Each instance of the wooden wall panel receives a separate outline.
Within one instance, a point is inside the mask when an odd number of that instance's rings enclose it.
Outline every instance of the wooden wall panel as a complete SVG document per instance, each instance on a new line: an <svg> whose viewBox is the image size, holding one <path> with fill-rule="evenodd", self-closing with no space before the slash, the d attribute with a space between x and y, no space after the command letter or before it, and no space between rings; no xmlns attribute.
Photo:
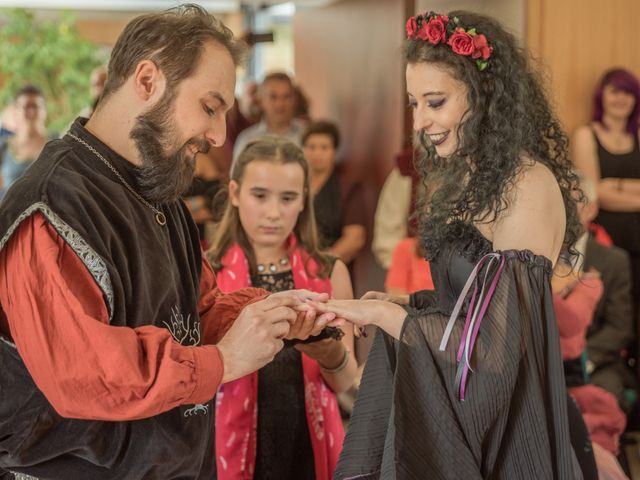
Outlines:
<svg viewBox="0 0 640 480"><path fill-rule="evenodd" d="M570 133L578 126L589 121L592 111L592 94L596 84L604 71L613 67L625 67L640 76L640 56L638 52L637 23L640 18L640 3L636 0L528 0L526 37L528 45L541 62L544 73L548 76L550 92L566 130Z"/></svg>
<svg viewBox="0 0 640 480"><path fill-rule="evenodd" d="M297 80L311 100L311 117L332 119L339 124L344 140L341 152L354 165L362 169L362 175L380 184L391 167L394 156L402 146L403 106L407 101L402 97L404 83L400 50L404 31L404 3L393 0L345 0L325 7L297 11L294 17L295 74Z"/></svg>
<svg viewBox="0 0 640 480"><path fill-rule="evenodd" d="M447 13L454 10L466 10L493 17L499 21L503 26L520 40L523 38L523 33L525 29L526 0L416 0L416 12L419 12L431 10L440 13Z"/></svg>

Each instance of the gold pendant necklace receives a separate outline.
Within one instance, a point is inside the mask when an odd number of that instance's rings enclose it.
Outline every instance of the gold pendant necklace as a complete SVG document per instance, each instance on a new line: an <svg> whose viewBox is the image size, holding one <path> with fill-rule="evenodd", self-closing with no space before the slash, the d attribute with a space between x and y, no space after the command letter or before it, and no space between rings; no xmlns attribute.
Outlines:
<svg viewBox="0 0 640 480"><path fill-rule="evenodd" d="M86 147L88 149L102 161L116 176L125 187L144 205L150 209L155 213L155 219L159 225L163 226L166 225L166 216L159 210L137 193L107 159L99 153L96 149L80 138L71 133L68 132L67 135Z"/></svg>

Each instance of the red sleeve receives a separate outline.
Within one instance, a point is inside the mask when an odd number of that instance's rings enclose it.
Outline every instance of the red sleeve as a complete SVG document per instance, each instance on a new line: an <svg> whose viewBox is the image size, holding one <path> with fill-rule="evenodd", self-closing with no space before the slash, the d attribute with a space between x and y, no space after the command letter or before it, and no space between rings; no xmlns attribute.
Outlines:
<svg viewBox="0 0 640 480"><path fill-rule="evenodd" d="M556 294L553 295L553 302L557 320L560 336L565 338L574 336L586 331L592 321L596 306L603 292L603 287L601 279L589 278L580 281L566 298Z"/></svg>
<svg viewBox="0 0 640 480"><path fill-rule="evenodd" d="M391 262L386 276L385 285L386 288L396 288L406 290L409 294L410 276L410 258L408 258L412 244L411 239L405 238L398 243L394 249Z"/></svg>
<svg viewBox="0 0 640 480"><path fill-rule="evenodd" d="M23 222L0 254L0 302L5 313L10 334L25 364L37 386L60 415L72 418L106 420L130 420L151 417L183 404L203 403L213 398L223 376L222 359L216 346L186 347L173 341L168 330L149 325L137 328L109 326L107 310L101 291L82 262L40 214L36 214Z"/></svg>
<svg viewBox="0 0 640 480"><path fill-rule="evenodd" d="M215 275L210 265L203 255L203 261L200 285L200 301L198 306L201 323L203 327L203 340L205 344L215 344L219 342L245 306L265 298L270 294L266 291L258 288L244 288L228 294L222 293L216 286Z"/></svg>

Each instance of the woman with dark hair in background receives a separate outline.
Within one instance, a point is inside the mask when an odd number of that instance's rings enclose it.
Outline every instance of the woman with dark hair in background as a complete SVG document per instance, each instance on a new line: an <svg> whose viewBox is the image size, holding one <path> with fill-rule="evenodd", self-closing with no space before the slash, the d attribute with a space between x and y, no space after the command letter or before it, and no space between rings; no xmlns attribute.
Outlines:
<svg viewBox="0 0 640 480"><path fill-rule="evenodd" d="M336 170L337 151L340 141L339 130L334 123L326 121L317 121L308 125L301 137L304 153L310 169L310 187L320 240L322 247L349 265L365 245L366 239L365 220L363 216L363 203L361 185L354 183L343 182Z"/></svg>
<svg viewBox="0 0 640 480"><path fill-rule="evenodd" d="M525 53L518 46L516 40L491 18L462 11L443 15L427 12L408 19L405 52L407 89L423 151L420 167L427 188L421 207L421 237L430 262L435 290L411 295L409 306L378 300L331 300L322 308L359 326L374 324L383 330L375 337L335 478L390 479L560 479L597 478L586 429L574 404L567 399L550 285L551 270L561 251L574 244L581 232L574 200L579 191L566 150L567 140ZM570 437L574 434L577 441L575 452Z"/></svg>
<svg viewBox="0 0 640 480"><path fill-rule="evenodd" d="M637 336L638 327L637 323L640 304L640 147L638 127L640 112L640 84L635 75L625 69L612 69L605 73L598 85L594 94L594 111L591 123L577 128L571 140L571 157L577 168L596 183L600 210L595 222L604 227L616 246L621 247L630 254L632 269L632 283L634 307L634 323Z"/></svg>

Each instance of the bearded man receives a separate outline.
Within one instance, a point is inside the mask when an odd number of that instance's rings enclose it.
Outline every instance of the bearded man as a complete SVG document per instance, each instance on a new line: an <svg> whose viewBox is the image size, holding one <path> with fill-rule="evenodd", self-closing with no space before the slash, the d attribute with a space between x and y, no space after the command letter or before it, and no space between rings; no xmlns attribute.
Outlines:
<svg viewBox="0 0 640 480"><path fill-rule="evenodd" d="M197 6L185 6L159 14L145 14L128 23L113 49L104 92L91 120L78 119L64 138L48 144L36 162L7 193L0 214L0 464L0 476L27 475L45 479L198 479L211 478L215 463L212 433L215 418L213 400L219 385L259 369L273 358L288 334L304 335L322 328L330 317L316 315L303 301L311 292L287 292L269 297L262 291L250 288L225 296L216 289L213 273L201 255L197 229L179 196L191 185L195 156L225 142L225 114L234 101L235 69L242 51L228 28Z"/></svg>

